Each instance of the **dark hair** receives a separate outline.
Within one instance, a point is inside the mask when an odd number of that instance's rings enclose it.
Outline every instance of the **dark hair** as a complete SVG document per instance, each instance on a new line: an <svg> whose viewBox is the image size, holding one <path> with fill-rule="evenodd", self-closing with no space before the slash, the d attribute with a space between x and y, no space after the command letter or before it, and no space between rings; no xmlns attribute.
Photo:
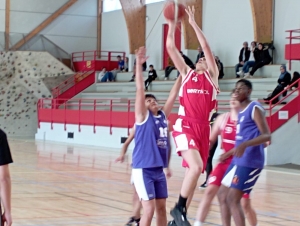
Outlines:
<svg viewBox="0 0 300 226"><path fill-rule="evenodd" d="M259 42L258 45L260 45L264 46L263 43Z"/></svg>
<svg viewBox="0 0 300 226"><path fill-rule="evenodd" d="M152 94L145 94L145 99L150 98L156 99L154 100L157 101L156 97Z"/></svg>
<svg viewBox="0 0 300 226"><path fill-rule="evenodd" d="M249 80L245 79L241 79L237 81L236 84L241 83L242 83L250 89L252 90L252 84Z"/></svg>
<svg viewBox="0 0 300 226"><path fill-rule="evenodd" d="M298 76L296 77L300 78L300 75L298 71L295 71L293 74L293 76Z"/></svg>
<svg viewBox="0 0 300 226"><path fill-rule="evenodd" d="M152 63L151 65L148 66L150 67L154 68L153 67Z"/></svg>
<svg viewBox="0 0 300 226"><path fill-rule="evenodd" d="M251 44L254 43L256 47L257 43L256 41L252 41Z"/></svg>
<svg viewBox="0 0 300 226"><path fill-rule="evenodd" d="M121 58L120 54L119 56L118 54L117 58Z"/></svg>

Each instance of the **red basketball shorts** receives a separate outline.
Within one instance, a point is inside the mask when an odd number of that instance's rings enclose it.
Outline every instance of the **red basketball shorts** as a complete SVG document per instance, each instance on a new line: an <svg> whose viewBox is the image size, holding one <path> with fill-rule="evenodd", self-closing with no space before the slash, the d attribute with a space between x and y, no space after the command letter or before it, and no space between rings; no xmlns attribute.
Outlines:
<svg viewBox="0 0 300 226"><path fill-rule="evenodd" d="M228 163L218 163L216 167L213 170L209 176L207 183L209 185L214 185L220 187L222 183L221 183L224 176L227 171L228 167L230 166L230 162ZM246 194L246 192L243 196L243 198L250 199L250 194Z"/></svg>
<svg viewBox="0 0 300 226"><path fill-rule="evenodd" d="M180 118L176 120L176 121L172 135L174 139L177 153L180 157L182 151L186 151L192 149L198 150L203 163L203 167L202 174L206 167L207 160L209 153L209 144L210 128L209 123L199 123L188 121ZM183 167L188 167L188 163L183 159L182 164Z"/></svg>

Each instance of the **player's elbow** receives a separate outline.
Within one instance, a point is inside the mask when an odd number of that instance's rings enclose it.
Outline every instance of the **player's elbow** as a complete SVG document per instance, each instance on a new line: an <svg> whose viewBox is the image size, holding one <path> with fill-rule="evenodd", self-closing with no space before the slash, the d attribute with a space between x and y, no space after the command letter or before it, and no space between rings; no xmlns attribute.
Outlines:
<svg viewBox="0 0 300 226"><path fill-rule="evenodd" d="M270 142L271 140L271 134L272 133L268 132L264 134L265 140L265 142Z"/></svg>

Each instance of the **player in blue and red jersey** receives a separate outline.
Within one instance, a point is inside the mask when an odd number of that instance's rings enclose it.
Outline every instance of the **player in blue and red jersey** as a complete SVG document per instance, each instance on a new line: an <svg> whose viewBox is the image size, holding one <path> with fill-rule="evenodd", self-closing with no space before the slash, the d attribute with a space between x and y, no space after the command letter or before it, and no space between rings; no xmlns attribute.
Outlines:
<svg viewBox="0 0 300 226"><path fill-rule="evenodd" d="M240 103L241 107L239 112L236 130L236 141L234 151L234 156L232 162L227 171L222 181L222 185L219 192L219 199L222 206L222 218L223 226L229 226L231 215L233 216L236 225L245 226L245 217L241 205L241 200L244 194L250 194L264 166L265 159L264 156L264 149L265 143L270 141L271 135L265 116L265 111L261 104L256 101L251 101L250 97L252 90L252 85L250 81L245 79L241 79L236 83L235 92L236 98Z"/></svg>

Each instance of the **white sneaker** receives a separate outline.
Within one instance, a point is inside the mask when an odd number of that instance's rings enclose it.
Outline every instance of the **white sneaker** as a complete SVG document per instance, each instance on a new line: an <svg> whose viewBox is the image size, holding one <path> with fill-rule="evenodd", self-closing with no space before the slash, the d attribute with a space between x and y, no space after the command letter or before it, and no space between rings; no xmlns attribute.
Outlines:
<svg viewBox="0 0 300 226"><path fill-rule="evenodd" d="M249 78L254 77L249 74L251 73L245 73L244 77L242 78Z"/></svg>
<svg viewBox="0 0 300 226"><path fill-rule="evenodd" d="M164 79L165 81L168 80L168 77L165 77Z"/></svg>
<svg viewBox="0 0 300 226"><path fill-rule="evenodd" d="M240 76L243 76L244 74L244 72L242 70L236 73L236 74Z"/></svg>

